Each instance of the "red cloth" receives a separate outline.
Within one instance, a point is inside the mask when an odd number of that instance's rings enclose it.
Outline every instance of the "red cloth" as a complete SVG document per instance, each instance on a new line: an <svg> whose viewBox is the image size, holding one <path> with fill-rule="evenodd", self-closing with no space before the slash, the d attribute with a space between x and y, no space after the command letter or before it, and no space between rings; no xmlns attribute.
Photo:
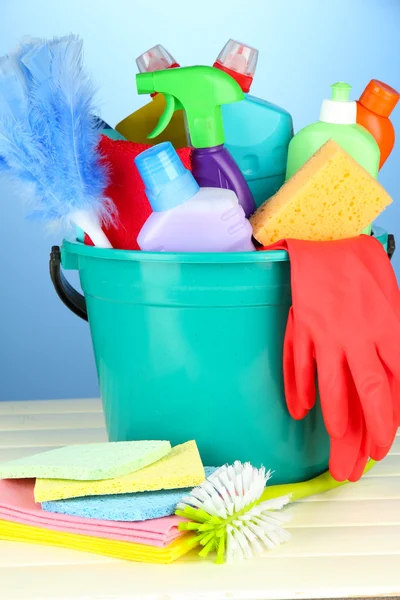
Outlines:
<svg viewBox="0 0 400 600"><path fill-rule="evenodd" d="M285 336L283 361L286 401L291 417L302 420L314 406L316 400L315 377L317 371L322 411L326 427L331 440L330 457L330 472L335 479L357 481L361 476L368 459L380 460L389 452L400 422L400 292L392 266L381 244L372 237L363 235L356 238L330 242L313 242L297 240L285 240L261 250L287 249L290 257L292 300Z"/></svg>
<svg viewBox="0 0 400 600"><path fill-rule="evenodd" d="M137 237L143 225L152 212L151 207L146 197L142 180L134 163L136 156L151 146L120 140L114 140L102 135L99 147L109 169L110 183L105 194L112 199L117 210L116 218L111 225L102 227L114 248L128 250L139 250L137 243ZM176 150L185 167L191 170L191 164L190 160L191 152L189 148ZM84 244L93 245L89 236L85 235Z"/></svg>

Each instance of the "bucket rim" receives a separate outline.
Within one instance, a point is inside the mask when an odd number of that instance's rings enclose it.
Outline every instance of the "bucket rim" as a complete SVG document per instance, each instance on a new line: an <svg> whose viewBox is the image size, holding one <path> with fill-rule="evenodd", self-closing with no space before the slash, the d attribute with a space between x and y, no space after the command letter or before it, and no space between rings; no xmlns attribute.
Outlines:
<svg viewBox="0 0 400 600"><path fill-rule="evenodd" d="M202 264L246 264L280 262L284 262L289 261L289 254L284 250L271 250L260 252L243 252L209 253L205 252L191 253L149 252L137 250L128 250L101 248L87 245L79 241L73 241L64 239L62 243L62 250L67 253L75 255L101 259L131 261L131 262L152 263ZM372 234L377 239L384 245L387 243L387 232L382 228L374 224Z"/></svg>
<svg viewBox="0 0 400 600"><path fill-rule="evenodd" d="M284 250L272 250L260 252L240 252L218 253L182 253L160 252L148 252L136 250L126 250L102 248L87 245L78 241L73 242L64 239L62 243L62 250L70 254L92 258L138 262L145 262L201 264L237 264L252 263L275 262L284 262L289 260L288 253Z"/></svg>

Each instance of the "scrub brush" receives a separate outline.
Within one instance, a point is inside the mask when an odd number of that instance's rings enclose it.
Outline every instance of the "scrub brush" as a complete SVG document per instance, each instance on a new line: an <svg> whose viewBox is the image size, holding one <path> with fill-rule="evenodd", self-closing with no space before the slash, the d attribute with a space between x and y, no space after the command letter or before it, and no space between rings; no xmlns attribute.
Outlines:
<svg viewBox="0 0 400 600"><path fill-rule="evenodd" d="M187 542L193 547L204 546L199 555L204 558L212 552L216 552L216 562L220 564L237 559L250 558L271 549L275 546L290 539L290 534L281 527L282 523L289 521L290 515L284 512L280 513L275 512L284 506L310 496L326 492L345 485L348 481L337 482L327 471L309 481L264 487L272 475L269 470L266 474L264 468L256 469L248 463L243 464L238 461L232 466L225 466L217 470L200 486L193 489L190 495L184 497L177 507L175 514L189 520L179 525L179 530L197 532L197 536ZM366 474L376 463L370 459L363 473Z"/></svg>
<svg viewBox="0 0 400 600"><path fill-rule="evenodd" d="M0 157L0 172L7 173L22 185L21 196L30 197L33 206L32 217L54 223L67 225L76 224L89 234L95 245L106 247L112 247L102 229L99 222L111 220L113 211L112 204L104 195L108 179L98 148L100 129L94 117L94 88L82 65L82 41L73 35L49 41L33 39L24 41L14 53L0 59Z"/></svg>
<svg viewBox="0 0 400 600"><path fill-rule="evenodd" d="M236 462L232 465L227 465L220 468L199 486L193 489L190 495L184 497L177 506L176 515L190 520L179 524L179 530L197 532L197 535L188 542L194 547L200 544L203 548L199 554L203 559L212 552L216 553L217 564L250 558L261 554L290 539L290 535L281 525L291 519L288 513L278 512L282 507L289 503L290 499L288 495L260 502L266 483L271 477L271 471L266 472L264 467L257 469L247 463Z"/></svg>

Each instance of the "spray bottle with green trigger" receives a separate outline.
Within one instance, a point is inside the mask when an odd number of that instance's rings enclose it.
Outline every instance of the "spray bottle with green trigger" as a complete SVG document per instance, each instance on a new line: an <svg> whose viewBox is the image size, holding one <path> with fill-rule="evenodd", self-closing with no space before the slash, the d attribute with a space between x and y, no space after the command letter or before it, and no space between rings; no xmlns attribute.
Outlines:
<svg viewBox="0 0 400 600"><path fill-rule="evenodd" d="M174 112L181 109L185 111L187 125L193 150L192 159L192 173L200 186L229 189L235 192L247 218L257 209L248 185L239 168L229 152L224 146L224 136L221 105L243 100L244 95L239 85L234 79L224 72L209 66L193 66L141 74L136 75L137 89L139 94L146 94L156 92L163 93L166 101L166 108L155 129L147 137L153 138L160 134L168 124Z"/></svg>

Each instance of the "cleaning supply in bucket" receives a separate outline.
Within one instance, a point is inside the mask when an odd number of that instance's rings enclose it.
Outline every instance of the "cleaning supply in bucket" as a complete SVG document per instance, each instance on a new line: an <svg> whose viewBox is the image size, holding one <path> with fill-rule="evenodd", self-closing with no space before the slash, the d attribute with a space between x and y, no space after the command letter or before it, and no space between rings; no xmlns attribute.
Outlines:
<svg viewBox="0 0 400 600"><path fill-rule="evenodd" d="M343 82L339 82L332 85L332 99L325 99L322 103L319 121L308 126L299 131L292 139L289 145L286 175L286 180L290 178L318 149L330 139L335 141L373 177L377 179L380 159L380 150L373 136L363 127L356 122L357 107L356 102L349 100L351 86ZM362 233L371 234L371 225L369 224L363 229Z"/></svg>
<svg viewBox="0 0 400 600"><path fill-rule="evenodd" d="M216 554L217 564L251 558L272 549L278 545L289 540L291 536L281 525L290 520L291 516L284 512L279 512L290 500L289 495L260 502L259 501L272 474L263 467L258 469L247 463L236 462L232 465L226 465L220 468L178 504L176 514L189 520L189 522L180 524L179 528L183 531L193 531L198 534L187 543L192 547L203 546L199 554L204 559L212 552Z"/></svg>
<svg viewBox="0 0 400 600"><path fill-rule="evenodd" d="M222 112L225 137L225 145L232 155L242 172L249 186L257 207L277 192L284 182L286 169L288 146L293 134L292 116L286 111L278 106L249 94L257 64L258 50L246 45L230 39L219 54L214 66L230 75L237 81L244 93L244 100L235 103L222 105Z"/></svg>
<svg viewBox="0 0 400 600"><path fill-rule="evenodd" d="M255 239L262 244L267 245L286 238L302 239L312 241L327 241L355 237L393 201L383 187L334 141L330 140L323 145L271 199L263 204L250 219Z"/></svg>
<svg viewBox="0 0 400 600"><path fill-rule="evenodd" d="M174 58L160 43L145 52L136 59L136 62L139 72L149 72L171 68L176 68L181 67Z"/></svg>
<svg viewBox="0 0 400 600"><path fill-rule="evenodd" d="M93 103L94 89L82 65L82 42L74 35L49 41L33 41L22 44L15 53L1 59L0 74L0 154L4 160L0 166L0 171L8 174L21 185L21 196L29 198L32 208L32 217L54 224L69 225L73 223L89 233L95 245L110 248L110 244L100 225L100 221L112 220L112 203L104 194L107 183L107 174L97 147L101 133L95 121Z"/></svg>
<svg viewBox="0 0 400 600"><path fill-rule="evenodd" d="M289 145L288 157L286 173L286 179L291 178L310 157L323 145L330 139L334 140L338 144L373 177L377 179L380 157L379 148L373 136L363 127L356 122L357 108L356 102L349 100L351 86L343 82L339 82L332 85L332 99L325 99L322 104L320 115L320 120L304 128L295 134Z"/></svg>
<svg viewBox="0 0 400 600"><path fill-rule="evenodd" d="M97 481L86 481L51 479L37 479L35 487L35 501L39 502L84 496L89 496L138 492L167 489L175 489L194 486L205 480L205 473L195 441L190 441L173 447L170 453L151 465L133 473L116 478Z"/></svg>
<svg viewBox="0 0 400 600"><path fill-rule="evenodd" d="M147 251L188 252L208 252L253 251L251 224L247 219L235 193L229 189L207 188L200 188L190 171L185 169L171 143L165 142L147 150L136 157L135 163L145 185L146 193L154 212L150 216L139 233L138 244L141 249Z"/></svg>
<svg viewBox="0 0 400 600"><path fill-rule="evenodd" d="M372 79L368 84L357 102L357 123L366 128L374 137L380 149L380 161L379 168L381 168L386 161L392 150L395 142L395 131L392 123L389 118L391 114L398 102L400 94L390 86L376 79Z"/></svg>
<svg viewBox="0 0 400 600"><path fill-rule="evenodd" d="M139 441L72 445L59 448L0 464L0 479L21 478L38 478L84 480L101 480L120 476L135 472L161 459L171 451L171 444L167 441L157 441Z"/></svg>
<svg viewBox="0 0 400 600"><path fill-rule="evenodd" d="M94 513L87 518L78 516L48 512L34 501L34 480L30 479L23 480L0 480L0 520L2 520L59 532L77 534L110 540L117 540L163 548L184 534L177 529L181 519L175 516L171 516L164 518L157 518L146 521L136 522L119 522L104 520L100 514ZM183 489L179 498L183 496ZM101 502L101 497L96 499Z"/></svg>
<svg viewBox="0 0 400 600"><path fill-rule="evenodd" d="M184 108L192 152L192 172L199 186L234 190L247 217L253 213L256 207L254 200L248 185L238 166L224 145L224 134L222 118L221 105L242 100L244 95L238 83L227 74L212 67L204 66L193 66L148 73L141 73L136 76L138 94L160 92L165 95L166 109L154 130L147 135L151 139L158 136L167 126L176 110Z"/></svg>
<svg viewBox="0 0 400 600"><path fill-rule="evenodd" d="M134 142L142 144L151 144L152 141L147 138L149 132L155 128L166 107L165 99L163 94L153 93L151 96L151 101L128 116L118 123L115 128L119 132L128 140ZM159 44L148 50L136 59L137 66L140 73L144 73L168 69L176 68L180 66L172 56L163 46ZM176 149L186 147L188 144L183 112L182 110L177 110L173 115L170 122L162 133L157 137L156 142L170 141Z"/></svg>
<svg viewBox="0 0 400 600"><path fill-rule="evenodd" d="M294 419L303 419L316 403L315 367L318 375L318 385L325 424L331 439L330 471L334 479L356 481L361 477L368 459L381 460L389 451L400 423L399 387L400 383L399 345L400 335L400 296L395 274L385 251L380 243L369 235L356 238L330 242L311 242L290 239L279 242L265 250L285 249L290 255L293 306L289 313L284 346L284 375L286 402L290 413Z"/></svg>
<svg viewBox="0 0 400 600"><path fill-rule="evenodd" d="M133 160L142 152L148 149L150 145L143 145L125 141L115 141L104 136L100 137L99 150L108 171L109 183L105 193L112 201L115 207L115 214L112 222L103 223L103 229L114 248L125 250L138 250L137 237L142 227L152 212L151 206L146 196L143 182ZM177 149L177 153L185 168L190 170L190 148ZM86 234L84 240L86 245L94 245Z"/></svg>
<svg viewBox="0 0 400 600"><path fill-rule="evenodd" d="M43 511L91 519L95 518L108 521L137 522L152 520L160 521L162 517L173 515L177 505L184 495L190 494L191 488L178 489L102 496L90 496L42 502ZM207 477L216 471L217 467L205 467L205 476Z"/></svg>

